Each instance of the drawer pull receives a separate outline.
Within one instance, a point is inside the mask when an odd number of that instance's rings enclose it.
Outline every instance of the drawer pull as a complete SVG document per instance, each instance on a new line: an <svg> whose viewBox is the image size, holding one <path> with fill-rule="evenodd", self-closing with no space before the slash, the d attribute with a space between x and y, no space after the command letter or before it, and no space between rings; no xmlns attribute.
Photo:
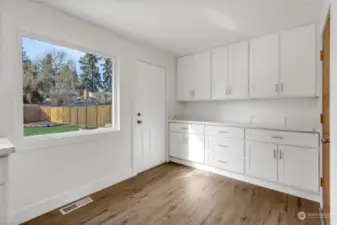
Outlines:
<svg viewBox="0 0 337 225"><path fill-rule="evenodd" d="M283 137L279 136L272 136L273 139L283 139Z"/></svg>
<svg viewBox="0 0 337 225"><path fill-rule="evenodd" d="M217 160L221 163L227 164L229 163L221 160Z"/></svg>
<svg viewBox="0 0 337 225"><path fill-rule="evenodd" d="M219 147L226 148L228 148L228 146L224 145L219 145Z"/></svg>
<svg viewBox="0 0 337 225"><path fill-rule="evenodd" d="M219 133L223 134L227 134L229 132L227 131L219 131Z"/></svg>

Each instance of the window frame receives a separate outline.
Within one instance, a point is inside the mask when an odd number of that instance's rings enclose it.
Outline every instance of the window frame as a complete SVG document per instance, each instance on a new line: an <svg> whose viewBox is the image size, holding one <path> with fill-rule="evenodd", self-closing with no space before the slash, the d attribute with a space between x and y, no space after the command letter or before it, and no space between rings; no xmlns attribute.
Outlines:
<svg viewBox="0 0 337 225"><path fill-rule="evenodd" d="M60 145L63 141L60 142L60 139L65 139L65 144L76 142L81 142L84 140L94 140L96 135L100 136L105 133L114 133L120 131L120 85L119 62L118 58L107 53L102 52L98 50L94 50L66 41L57 39L42 35L36 35L29 32L21 31L17 31L17 51L20 69L21 78L20 88L20 92L22 108L20 113L21 119L21 134L19 138L18 147L24 150L38 147L40 146L39 142L42 144L41 147ZM112 116L111 114L112 122L112 127L106 128L100 128L89 130L70 131L70 132L48 134L29 136L24 136L24 123L23 119L24 115L22 98L23 94L22 65L22 50L23 38L29 38L63 47L72 49L86 53L94 54L105 58L109 58L113 61L112 94ZM40 142L50 142L50 144L43 143ZM90 134L92 138L88 137Z"/></svg>

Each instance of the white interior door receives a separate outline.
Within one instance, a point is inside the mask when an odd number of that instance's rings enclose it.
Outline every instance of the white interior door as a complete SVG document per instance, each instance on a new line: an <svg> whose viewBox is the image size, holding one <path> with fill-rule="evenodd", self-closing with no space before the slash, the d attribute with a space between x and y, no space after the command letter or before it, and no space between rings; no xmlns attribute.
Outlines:
<svg viewBox="0 0 337 225"><path fill-rule="evenodd" d="M165 70L164 68L137 61L136 67L135 90L134 103L133 128L133 158L134 172L137 173L141 172L166 161L165 140Z"/></svg>

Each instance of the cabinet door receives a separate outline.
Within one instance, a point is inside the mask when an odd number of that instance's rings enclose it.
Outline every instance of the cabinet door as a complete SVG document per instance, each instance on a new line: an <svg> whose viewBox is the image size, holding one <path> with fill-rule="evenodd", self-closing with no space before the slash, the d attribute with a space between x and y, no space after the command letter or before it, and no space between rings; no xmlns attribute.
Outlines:
<svg viewBox="0 0 337 225"><path fill-rule="evenodd" d="M169 155L176 158L192 161L202 163L204 163L205 148L204 135L189 134L170 132L170 136Z"/></svg>
<svg viewBox="0 0 337 225"><path fill-rule="evenodd" d="M267 97L274 97L278 96L278 45L278 34L274 34L257 39L250 41L250 96L258 98Z"/></svg>
<svg viewBox="0 0 337 225"><path fill-rule="evenodd" d="M212 50L212 85L211 84L212 92L212 99L224 99L229 97L228 92L229 70L229 50L228 46L223 48L219 48L219 49Z"/></svg>
<svg viewBox="0 0 337 225"><path fill-rule="evenodd" d="M8 189L7 185L2 185L4 186L0 186L0 224L8 224L8 216L7 218L8 210L8 197L7 197L9 193L8 192L9 189Z"/></svg>
<svg viewBox="0 0 337 225"><path fill-rule="evenodd" d="M314 149L309 149L297 147L285 146L279 145L279 182L288 185L302 189L317 192L319 191L319 155L318 150Z"/></svg>
<svg viewBox="0 0 337 225"><path fill-rule="evenodd" d="M277 145L275 144L257 143L251 142L246 144L246 174L255 177L270 181L277 181Z"/></svg>
<svg viewBox="0 0 337 225"><path fill-rule="evenodd" d="M194 82L194 88L192 94L192 99L199 100L206 100L210 99L210 78L211 76L210 71L211 67L210 62L210 51L206 51L208 52L205 52L194 55L194 72L193 76L189 82Z"/></svg>
<svg viewBox="0 0 337 225"><path fill-rule="evenodd" d="M248 83L249 77L249 47L248 42L243 42L230 46L229 51L229 94L231 98L244 98L249 96L249 81Z"/></svg>
<svg viewBox="0 0 337 225"><path fill-rule="evenodd" d="M194 87L192 77L194 73L193 68L194 70L194 60L192 56L187 56L185 57L179 58L177 61L177 83L178 89L177 87L178 94L177 94L179 102L180 101L186 101L191 99L192 97L192 91Z"/></svg>
<svg viewBox="0 0 337 225"><path fill-rule="evenodd" d="M315 25L311 25L299 28L298 28L280 33L280 96L316 96L316 57Z"/></svg>
<svg viewBox="0 0 337 225"><path fill-rule="evenodd" d="M186 159L186 151L183 151L183 138L187 137L187 135L182 135L184 134L174 132L170 132L169 145L169 155L173 157L182 159Z"/></svg>

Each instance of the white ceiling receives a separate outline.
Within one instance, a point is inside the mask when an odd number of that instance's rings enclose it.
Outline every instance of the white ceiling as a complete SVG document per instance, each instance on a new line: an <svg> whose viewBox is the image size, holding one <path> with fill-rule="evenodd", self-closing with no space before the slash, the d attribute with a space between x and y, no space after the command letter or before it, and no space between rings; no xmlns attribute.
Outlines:
<svg viewBox="0 0 337 225"><path fill-rule="evenodd" d="M56 0L39 0L55 7L67 13L109 29L121 35L145 44L165 50L178 55L183 55L218 46L224 45L257 36L304 24L315 22L319 21L322 5L322 0Z"/></svg>

